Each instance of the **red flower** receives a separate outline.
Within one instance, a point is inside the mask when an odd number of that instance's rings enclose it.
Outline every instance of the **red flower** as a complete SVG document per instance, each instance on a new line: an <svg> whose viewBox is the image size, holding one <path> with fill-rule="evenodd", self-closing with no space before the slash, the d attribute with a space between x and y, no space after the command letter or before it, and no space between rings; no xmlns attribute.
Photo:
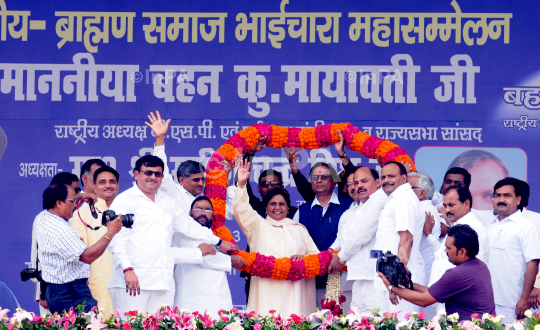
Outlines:
<svg viewBox="0 0 540 330"><path fill-rule="evenodd" d="M477 313L475 313L470 316L474 319L475 319L479 317L479 314Z"/></svg>
<svg viewBox="0 0 540 330"><path fill-rule="evenodd" d="M223 316L222 318L221 316L221 320L225 322L227 322L229 320L228 317Z"/></svg>
<svg viewBox="0 0 540 330"><path fill-rule="evenodd" d="M232 308L230 311L230 312L237 313L240 311L236 308Z"/></svg>
<svg viewBox="0 0 540 330"><path fill-rule="evenodd" d="M124 315L127 316L135 316L137 315L137 311L128 311L130 312L125 312Z"/></svg>
<svg viewBox="0 0 540 330"><path fill-rule="evenodd" d="M424 320L426 316L426 314L424 312L420 312L417 316L419 319Z"/></svg>
<svg viewBox="0 0 540 330"><path fill-rule="evenodd" d="M126 330L130 330L131 328L131 324L127 322L123 324L123 329Z"/></svg>
<svg viewBox="0 0 540 330"><path fill-rule="evenodd" d="M269 310L269 313L273 314L276 313L276 310Z"/></svg>
<svg viewBox="0 0 540 330"><path fill-rule="evenodd" d="M540 314L534 314L534 317L539 317L540 315Z"/></svg>

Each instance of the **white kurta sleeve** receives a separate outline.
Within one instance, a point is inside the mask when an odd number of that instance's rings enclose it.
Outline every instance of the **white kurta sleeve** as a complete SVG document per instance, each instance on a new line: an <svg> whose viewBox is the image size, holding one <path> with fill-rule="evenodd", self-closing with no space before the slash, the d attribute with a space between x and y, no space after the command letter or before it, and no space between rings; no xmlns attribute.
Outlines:
<svg viewBox="0 0 540 330"><path fill-rule="evenodd" d="M360 251L361 247L366 244L375 236L378 226L378 222L380 214L387 200L386 196L372 194L373 200L370 200L362 211L362 215L358 220L356 217L351 221L354 221L353 225L348 227L354 232L346 236L352 239L343 240L342 244L342 248L338 255L340 259L347 261L351 256L352 252L356 251Z"/></svg>
<svg viewBox="0 0 540 330"><path fill-rule="evenodd" d="M234 211L233 207L236 189L236 187L235 186L231 186L227 188L226 195L226 209L225 220L233 220L235 219L234 215Z"/></svg>
<svg viewBox="0 0 540 330"><path fill-rule="evenodd" d="M341 246L343 230L344 223L348 221L352 221L355 219L349 219L349 217L353 216L351 212L353 211L349 210L348 210L342 214L340 218L338 226L338 230L336 238L332 245L329 247L335 251L341 250Z"/></svg>
<svg viewBox="0 0 540 330"><path fill-rule="evenodd" d="M201 250L198 248L184 248L172 247L173 253L174 263L177 264L183 263L186 264L203 264L203 258Z"/></svg>
<svg viewBox="0 0 540 330"><path fill-rule="evenodd" d="M127 252L127 246L131 232L131 229L126 228L122 227L122 228L113 238L109 244L108 249L113 255L113 267L124 269L132 266ZM117 215L121 214L123 215L131 213L134 213L134 210L132 209L128 199L123 195L119 195L112 203L109 209L114 210Z"/></svg>
<svg viewBox="0 0 540 330"><path fill-rule="evenodd" d="M394 215L396 230L396 232L407 231L414 236L415 232L414 233L417 218L416 214L416 210L414 206L409 199L404 196L400 196L396 198L394 210L395 210Z"/></svg>
<svg viewBox="0 0 540 330"><path fill-rule="evenodd" d="M231 257L218 251L218 253L214 255L207 255L202 257L203 261L201 265L202 268L210 269L227 272L231 272Z"/></svg>
<svg viewBox="0 0 540 330"><path fill-rule="evenodd" d="M209 244L214 245L219 243L220 238L214 235L211 230L207 228L200 225L200 224L193 220L193 218L180 208L174 205L173 226L173 230L180 233L189 238L194 239L201 240Z"/></svg>
<svg viewBox="0 0 540 330"><path fill-rule="evenodd" d="M154 153L153 151L154 156L159 157L164 163L164 177L160 186L159 189L164 192L171 197L175 190L175 186L176 184L172 175L168 167L167 161L167 157L165 151L165 144L160 146L154 146Z"/></svg>
<svg viewBox="0 0 540 330"><path fill-rule="evenodd" d="M526 263L532 260L540 259L540 240L537 234L536 227L531 221L527 219L528 223L527 230L522 231L518 233L521 249L523 252L523 256Z"/></svg>
<svg viewBox="0 0 540 330"><path fill-rule="evenodd" d="M434 253L439 250L439 249L441 245L440 241L432 234L431 234L426 237Z"/></svg>

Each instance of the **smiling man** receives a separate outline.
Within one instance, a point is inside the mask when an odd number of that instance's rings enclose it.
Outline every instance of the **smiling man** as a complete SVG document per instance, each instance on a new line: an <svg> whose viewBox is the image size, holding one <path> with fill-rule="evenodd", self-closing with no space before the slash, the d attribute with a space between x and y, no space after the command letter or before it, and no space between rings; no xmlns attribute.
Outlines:
<svg viewBox="0 0 540 330"><path fill-rule="evenodd" d="M380 250L384 252L390 251L401 259L412 273L412 282L425 285L425 270L419 247L423 231L425 216L421 209L419 199L413 191L411 186L407 181L407 173L403 164L396 162L388 162L381 168L381 180L382 188L388 197L387 201L380 215L376 237L375 250ZM381 281L375 281L375 289L380 292L378 305L385 311L405 310L410 311L419 311L419 307L407 302L402 302L396 307L391 305L389 300L394 298Z"/></svg>
<svg viewBox="0 0 540 330"><path fill-rule="evenodd" d="M136 183L133 187L118 195L109 208L121 214L134 214L134 223L132 228L123 228L112 242L109 248L114 257L113 272L109 281L109 287L114 309L119 309L122 313L134 310L154 312L163 304L172 305L174 295L167 292L174 289L173 271L175 263L194 262L203 257L171 245L173 234L178 233L192 239L197 239L212 245L218 245L223 252L237 250L236 246L213 235L211 230L196 223L188 214L174 204L174 200L159 189L163 179L164 162L158 157L147 155L137 160L133 171Z"/></svg>
<svg viewBox="0 0 540 330"><path fill-rule="evenodd" d="M373 310L376 306L378 296L374 288L375 275L373 271L377 260L370 258L370 251L374 249L376 232L380 214L388 198L386 194L380 187L379 175L374 169L367 167L360 167L353 173L353 189L355 193L350 195L355 197L357 208L351 208L341 216L339 225L340 229L338 233L339 246L335 245L335 249L340 249L339 253L334 255L328 272L341 270L343 265L347 265L347 282L353 281L350 306L357 307L360 312L367 310Z"/></svg>
<svg viewBox="0 0 540 330"><path fill-rule="evenodd" d="M102 213L108 209L119 192L119 175L117 170L105 165L95 170L91 179L86 182L92 181L92 186L97 196L97 200L95 204L95 210L98 215L97 219L93 218L89 205L85 202L74 215L72 221L72 226L79 236L88 247L92 246L98 242L107 232L107 228L101 225ZM99 308L103 308L107 314L114 312L110 295L108 289L108 283L112 270L113 256L107 248L101 256L91 266L91 272L88 285L92 293L92 296L97 300ZM93 230L87 226L94 228L102 226L97 230Z"/></svg>
<svg viewBox="0 0 540 330"><path fill-rule="evenodd" d="M524 312L530 308L529 296L533 288L535 278L538 272L540 255L540 241L534 223L522 215L524 187L521 181L514 178L508 177L497 182L493 189L493 207L497 215L497 222L489 227L490 250L489 267L491 274L494 290L497 315L504 315L504 320L509 321L515 318L520 319L524 317Z"/></svg>
<svg viewBox="0 0 540 330"><path fill-rule="evenodd" d="M328 164L320 162L313 165L310 174L312 188L317 197L311 202L304 203L298 210L295 215L293 220L298 221L305 226L320 251L326 251L332 244L335 240L337 236L339 221L342 214L349 208L353 201L352 199L338 196L334 191L337 181L337 175L335 169ZM325 298L327 275L316 277L316 288L317 286L316 299L320 308L321 300Z"/></svg>
<svg viewBox="0 0 540 330"><path fill-rule="evenodd" d="M219 252L203 255L200 262L190 264L186 263L180 264L176 266L181 268L182 277L175 280L177 284L174 305L191 312L207 310L217 316L220 309L229 310L233 307L232 300L226 273L231 271L231 265L236 268L246 264L244 260L238 255L231 256ZM213 207L209 198L205 196L198 196L191 205L190 216L203 227L210 228L213 221ZM183 237L181 248L192 249L194 254L201 254L197 250L204 242L200 240Z"/></svg>
<svg viewBox="0 0 540 330"><path fill-rule="evenodd" d="M477 234L479 244L479 248L476 257L487 264L489 261L489 238L484 224L479 220L471 210L473 203L473 199L468 188L459 186L453 186L446 189L444 197L444 211L446 216L453 225L461 224L470 226ZM435 258L432 267L429 285L432 285L440 279L444 275L446 271L456 266L451 263L446 252L444 244L441 244L435 253ZM443 306L439 306L438 310Z"/></svg>

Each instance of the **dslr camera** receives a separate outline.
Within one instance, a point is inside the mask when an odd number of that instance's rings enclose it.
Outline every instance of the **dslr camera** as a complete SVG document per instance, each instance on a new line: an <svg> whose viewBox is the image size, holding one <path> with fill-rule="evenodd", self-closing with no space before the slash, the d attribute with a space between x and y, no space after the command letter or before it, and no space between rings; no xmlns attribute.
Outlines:
<svg viewBox="0 0 540 330"><path fill-rule="evenodd" d="M42 282L43 281L42 276L42 271L38 271L37 269L33 268L26 268L20 272L21 278L21 280L26 282L27 281L30 279L35 278L40 282Z"/></svg>
<svg viewBox="0 0 540 330"><path fill-rule="evenodd" d="M102 226L106 226L107 222L115 220L117 217L116 212L112 210L108 210L103 213L102 218ZM122 226L126 228L130 228L131 230L133 223L134 225L134 214L125 214L127 215L122 215L121 219L122 221Z"/></svg>
<svg viewBox="0 0 540 330"><path fill-rule="evenodd" d="M376 271L383 273L393 286L398 286L407 288L413 290L413 283L411 279L411 272L407 271L403 262L401 262L398 256L394 255L389 251L383 254L383 252L379 250L370 250L371 258L377 258Z"/></svg>

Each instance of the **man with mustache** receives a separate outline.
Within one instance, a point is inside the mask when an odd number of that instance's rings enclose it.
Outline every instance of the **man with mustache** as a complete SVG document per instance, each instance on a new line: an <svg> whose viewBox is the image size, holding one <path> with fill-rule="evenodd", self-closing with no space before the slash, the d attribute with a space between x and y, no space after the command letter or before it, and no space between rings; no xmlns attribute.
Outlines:
<svg viewBox="0 0 540 330"><path fill-rule="evenodd" d="M154 148L154 155L160 158L164 164L162 184L160 186L160 190L171 197L174 201L176 205L186 213L189 213L191 205L196 198L203 195L203 190L206 181L205 174L205 167L201 164L192 160L186 160L179 165L176 174L179 183L175 183L168 166L168 159L165 150L165 140L171 119L164 122L163 121L158 110L155 116L152 111L148 116L149 122L144 123L151 128L156 137L156 142ZM234 220L234 215L232 205L235 193L235 186L231 186L227 188L226 199L226 209L225 220ZM181 267L175 267L174 276L174 283L171 283L171 288L182 282ZM182 236L178 233L174 233L172 243L174 248L182 246ZM225 160L221 162L227 175L227 177L233 167ZM169 300L174 302L174 297L181 294L171 289Z"/></svg>
<svg viewBox="0 0 540 330"><path fill-rule="evenodd" d="M352 298L350 303L352 307L356 306L360 312L367 310L373 310L376 306L378 296L374 288L374 275L373 270L376 264L376 260L370 257L370 251L374 249L376 232L380 214L388 198L386 194L380 187L379 175L374 169L367 167L360 167L353 173L353 189L356 194L351 194L355 199L357 206L344 213L340 219L338 235L340 245L333 248L341 250L338 254L334 254L328 272L339 271L345 264L347 268L347 281L354 281L352 288Z"/></svg>
<svg viewBox="0 0 540 330"><path fill-rule="evenodd" d="M446 189L443 203L445 215L452 225L461 224L465 224L469 226L476 232L478 237L479 247L476 257L488 265L489 258L489 238L484 224L479 220L471 210L473 203L473 199L468 188L460 186L452 186ZM455 267L450 261L446 252L444 244L440 244L439 248L435 252L429 283L429 287L439 280L445 273L448 270ZM440 310L444 306L440 305L436 310Z"/></svg>
<svg viewBox="0 0 540 330"><path fill-rule="evenodd" d="M95 192L97 196L97 200L94 206L95 210L98 215L97 219L93 218L89 205L85 202L74 215L72 221L72 226L75 231L83 241L89 247L95 244L108 232L106 227L101 226L102 213L108 209L119 192L119 173L114 169L105 165L94 170L92 179L87 179L86 182L92 181L92 188ZM108 289L108 283L112 270L113 256L107 248L104 253L91 265L91 271L88 284L93 296L98 301L98 307L104 309L106 314L113 313L112 301ZM93 228L100 227L97 231L87 227L89 226Z"/></svg>
<svg viewBox="0 0 540 330"><path fill-rule="evenodd" d="M413 283L425 284L425 270L419 247L426 215L421 211L420 202L407 181L407 172L403 164L396 162L388 162L381 168L381 176L382 188L388 197L387 201L380 215L376 237L375 250L381 250L384 254L388 251L398 256L411 272ZM418 306L402 300L397 306L390 305L390 299L396 303L396 298L394 294L390 293L382 281L375 281L375 289L380 292L378 305L385 311L405 310L410 311L419 311Z"/></svg>
<svg viewBox="0 0 540 330"><path fill-rule="evenodd" d="M218 246L223 253L239 250L233 243L223 241L212 234L211 230L195 223L188 213L176 206L172 198L159 190L163 177L164 162L159 158L148 154L136 161L133 171L136 183L133 187L118 195L109 208L120 214L134 214L134 223L132 228L122 228L108 248L114 257L112 274L109 281L109 287L114 309L120 309L121 315L132 310L154 312L164 304L172 305L174 296L168 292L173 290L173 279L174 263L200 262L205 252L214 249L205 245L199 249L181 249L172 245L173 233L180 233L186 237L197 239L209 244Z"/></svg>
<svg viewBox="0 0 540 330"><path fill-rule="evenodd" d="M228 282L226 272L231 272L231 264L235 269L240 267L246 263L241 257L236 255L231 256L215 251L206 255L196 264L179 264L175 267L182 270L181 282L176 284L180 287L176 291L174 305L191 312L208 310L215 316L220 309L230 310L233 306ZM209 198L204 196L198 196L191 205L190 216L203 227L210 228L212 224L212 219L213 207ZM195 249L204 242L198 239L194 239L187 237L182 237L182 243L181 248Z"/></svg>
<svg viewBox="0 0 540 330"><path fill-rule="evenodd" d="M522 214L523 205L521 201L523 194L523 185L521 181L514 178L508 177L497 182L494 187L493 202L493 207L496 213L497 222L489 227L490 250L489 265L494 291L497 315L505 315L503 322L511 320L515 318L522 319L526 310L530 308L529 297L533 288L535 278L538 273L538 265L540 257L540 241L535 225Z"/></svg>
<svg viewBox="0 0 540 330"><path fill-rule="evenodd" d="M334 168L326 163L321 162L314 164L310 172L311 182L312 188L316 195L315 199L300 206L293 219L305 226L320 252L328 249L335 240L337 236L339 220L342 214L349 208L353 201L352 199L339 196L333 191L336 185L338 176ZM316 276L316 302L320 308L321 300L325 298L326 288L327 276Z"/></svg>

